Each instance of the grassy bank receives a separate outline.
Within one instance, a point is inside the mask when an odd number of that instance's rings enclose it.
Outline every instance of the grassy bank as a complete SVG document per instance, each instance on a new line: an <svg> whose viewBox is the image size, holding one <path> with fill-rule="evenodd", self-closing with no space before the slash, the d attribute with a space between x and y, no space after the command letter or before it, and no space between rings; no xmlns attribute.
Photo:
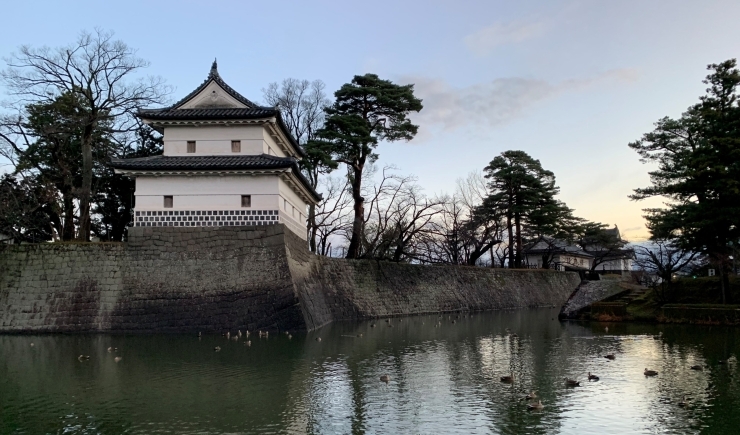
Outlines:
<svg viewBox="0 0 740 435"><path fill-rule="evenodd" d="M735 304L721 304L721 290L719 277L703 277L677 279L669 289L651 289L639 296L632 299L621 307L615 307L610 310L610 305L624 299L624 295L618 295L606 301L600 306L592 307L591 319L601 321L630 321L660 323L730 324L735 325L740 324L740 279L734 276L730 278L729 300Z"/></svg>

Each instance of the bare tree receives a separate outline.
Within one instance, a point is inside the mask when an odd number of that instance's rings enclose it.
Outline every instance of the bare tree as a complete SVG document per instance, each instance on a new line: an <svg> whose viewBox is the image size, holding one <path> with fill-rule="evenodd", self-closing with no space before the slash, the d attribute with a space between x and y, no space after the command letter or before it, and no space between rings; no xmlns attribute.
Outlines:
<svg viewBox="0 0 740 435"><path fill-rule="evenodd" d="M430 224L431 229L423 241L423 251L419 255L422 262L473 265L477 264L487 255L491 256L490 264L494 267L493 249L502 242L504 229L500 218L488 213L484 215L476 212L480 206L487 193L485 180L480 173L470 173L467 178L457 180L457 187L454 196L444 196L440 198L440 212Z"/></svg>
<svg viewBox="0 0 740 435"><path fill-rule="evenodd" d="M50 102L63 93L75 94L80 102L79 122L83 129L82 142L82 182L78 192L80 217L78 238L89 241L91 223L90 214L90 205L93 192L93 150L96 146L93 133L102 125L106 125L112 133L133 131L137 125L134 115L138 108L161 104L170 90L159 77L149 77L131 80L139 70L148 66L148 62L136 56L136 51L121 41L113 39L113 33L97 29L93 32L82 32L74 44L58 48L21 46L18 52L6 59L8 66L0 75L10 94L17 97L17 105L39 102Z"/></svg>
<svg viewBox="0 0 740 435"><path fill-rule="evenodd" d="M662 301L666 301L668 294L672 288L674 275L688 269L693 266L698 256L696 252L691 251L680 248L670 240L659 239L652 241L650 245L646 246L637 246L635 249L636 254L635 263L639 268L648 274L655 276L660 279L652 282L658 296Z"/></svg>
<svg viewBox="0 0 740 435"><path fill-rule="evenodd" d="M314 139L315 132L324 125L324 108L332 102L326 97L324 81L318 80L312 81L287 78L280 83L274 82L262 89L263 95L267 105L278 107L289 130L299 144L303 145Z"/></svg>
<svg viewBox="0 0 740 435"><path fill-rule="evenodd" d="M315 252L320 255L331 256L332 252L332 239L339 239L341 235L346 234L348 230L351 230L351 217L350 213L352 206L352 200L347 179L338 177L323 177L319 183L319 189L323 196L322 202L317 206L315 215L316 241L316 248Z"/></svg>
<svg viewBox="0 0 740 435"><path fill-rule="evenodd" d="M324 150L322 144L314 141L316 131L324 125L325 113L323 109L332 103L325 94L325 85L323 81L317 80L312 81L287 78L280 83L274 82L262 89L264 99L267 105L278 107L289 130L294 137L304 149L306 157L299 163L312 188L317 189L320 183L320 177L332 171L337 165L331 160L329 152ZM319 231L316 206L311 204L308 211L307 224L307 230L310 250L317 253L317 239Z"/></svg>

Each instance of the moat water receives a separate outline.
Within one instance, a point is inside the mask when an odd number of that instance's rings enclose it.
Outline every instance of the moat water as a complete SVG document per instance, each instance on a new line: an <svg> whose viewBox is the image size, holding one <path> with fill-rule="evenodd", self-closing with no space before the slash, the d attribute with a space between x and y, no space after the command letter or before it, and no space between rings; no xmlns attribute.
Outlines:
<svg viewBox="0 0 740 435"><path fill-rule="evenodd" d="M556 320L557 309L535 309L462 315L413 317L372 322L334 324L313 333L271 334L266 339L250 334L251 346L216 335L166 335L144 336L100 335L48 335L0 336L0 434L559 434L740 434L740 328L629 324L563 323ZM525 393L536 390L545 409L529 412ZM564 377L578 378L582 386L566 387ZM645 367L659 371L658 377L644 377ZM514 383L502 383L500 377L514 373ZM588 371L601 377L596 383L587 381ZM382 374L391 376L388 383L379 381ZM685 395L689 406L679 406ZM603 357L614 353L614 361ZM690 370L696 364L704 370ZM80 361L79 354L90 356Z"/></svg>

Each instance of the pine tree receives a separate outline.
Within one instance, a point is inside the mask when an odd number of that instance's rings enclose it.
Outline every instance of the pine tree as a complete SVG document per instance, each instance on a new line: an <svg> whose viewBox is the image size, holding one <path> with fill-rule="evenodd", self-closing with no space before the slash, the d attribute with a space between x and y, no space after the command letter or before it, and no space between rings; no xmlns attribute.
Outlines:
<svg viewBox="0 0 740 435"><path fill-rule="evenodd" d="M643 162L657 163L658 168L650 173L652 186L636 189L631 198L637 200L660 195L669 200L665 208L647 209L645 217L653 238L673 240L681 247L706 255L719 270L721 279L722 301L728 302L731 244L740 240L740 109L737 92L740 76L735 59L709 66L711 72L704 81L709 87L699 103L690 107L679 119L663 118L655 124L657 128L629 146L641 155Z"/></svg>
<svg viewBox="0 0 740 435"><path fill-rule="evenodd" d="M361 76L355 76L351 83L345 84L334 94L336 99L334 103L325 109L326 115L325 126L316 134L330 151L334 161L347 165L354 203L354 215L351 238L347 253L347 258L358 258L363 232L364 212L364 200L361 194L363 170L366 164L376 161L378 156L375 150L380 141L393 142L401 140L410 140L417 134L418 126L411 123L408 117L410 112L419 112L423 107L420 100L413 95L413 85L397 85L374 74L368 74Z"/></svg>

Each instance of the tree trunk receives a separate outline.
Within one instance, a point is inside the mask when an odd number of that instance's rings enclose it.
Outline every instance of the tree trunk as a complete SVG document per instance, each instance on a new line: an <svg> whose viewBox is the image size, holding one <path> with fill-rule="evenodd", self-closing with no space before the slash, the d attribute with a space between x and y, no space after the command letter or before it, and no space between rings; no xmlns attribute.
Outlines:
<svg viewBox="0 0 740 435"><path fill-rule="evenodd" d="M730 303L729 286L729 277L726 268L726 261L720 261L718 269L719 269L721 289L722 304L726 304Z"/></svg>
<svg viewBox="0 0 740 435"><path fill-rule="evenodd" d="M62 191L63 211L63 220L61 239L65 241L73 240L75 238L74 213L74 203L71 191Z"/></svg>
<svg viewBox="0 0 740 435"><path fill-rule="evenodd" d="M508 258L508 263L509 268L512 268L512 263L514 256L514 247L513 228L511 220L511 216L507 213L507 227L509 243L508 248L509 253Z"/></svg>
<svg viewBox="0 0 740 435"><path fill-rule="evenodd" d="M521 218L518 213L513 217L515 218L516 234L516 248L515 259L514 263L516 268L521 268L522 264L522 249L521 226Z"/></svg>
<svg viewBox="0 0 740 435"><path fill-rule="evenodd" d="M362 171L362 167L358 165L357 167L353 168L352 193L354 202L354 217L352 229L352 234L349 246L347 251L346 258L351 259L358 258L360 253L360 244L362 235L364 219L364 199L361 195Z"/></svg>
<svg viewBox="0 0 740 435"><path fill-rule="evenodd" d="M79 190L80 211L79 216L79 228L78 239L84 241L90 241L90 229L91 225L90 218L90 205L92 193L92 172L93 168L92 147L92 134L94 126L90 123L85 126L81 145L82 151L82 184Z"/></svg>
<svg viewBox="0 0 740 435"><path fill-rule="evenodd" d="M316 225L315 210L316 204L309 204L308 223L308 229L309 247L311 252L316 253L317 248L316 245L316 238L317 230Z"/></svg>

